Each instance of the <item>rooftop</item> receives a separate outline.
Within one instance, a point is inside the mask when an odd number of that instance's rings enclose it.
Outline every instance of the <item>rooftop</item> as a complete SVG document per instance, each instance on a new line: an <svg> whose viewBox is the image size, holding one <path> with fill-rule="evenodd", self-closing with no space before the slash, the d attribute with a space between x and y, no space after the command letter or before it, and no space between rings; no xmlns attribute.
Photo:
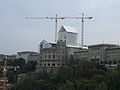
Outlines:
<svg viewBox="0 0 120 90"><path fill-rule="evenodd" d="M38 52L28 51L24 51L20 52L17 52L17 54L38 54Z"/></svg>
<svg viewBox="0 0 120 90"><path fill-rule="evenodd" d="M78 33L76 29L75 28L70 26L65 26L63 24L59 31L60 32L65 32L63 31L74 33Z"/></svg>
<svg viewBox="0 0 120 90"><path fill-rule="evenodd" d="M90 45L87 47L95 47L108 46L117 46L119 45L111 44L103 44L105 43L101 44Z"/></svg>

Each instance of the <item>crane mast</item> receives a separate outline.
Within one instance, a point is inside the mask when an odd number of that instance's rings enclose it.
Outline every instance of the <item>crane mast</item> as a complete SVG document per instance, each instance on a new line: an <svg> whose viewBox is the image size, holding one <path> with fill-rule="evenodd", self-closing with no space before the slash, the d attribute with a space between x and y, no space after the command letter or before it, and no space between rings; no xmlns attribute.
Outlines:
<svg viewBox="0 0 120 90"><path fill-rule="evenodd" d="M58 23L57 19L57 15L56 13L55 25L55 42L57 42L57 23Z"/></svg>
<svg viewBox="0 0 120 90"><path fill-rule="evenodd" d="M82 20L81 23L82 21L81 26L81 47L85 46L84 45L84 14L82 12L82 18L81 18Z"/></svg>
<svg viewBox="0 0 120 90"><path fill-rule="evenodd" d="M85 46L84 45L84 19L92 19L92 17L86 17L85 18L84 13L82 13L82 17L58 17L57 13L56 16L57 17L26 17L26 19L55 19L55 42L57 42L57 29L58 19L62 19L60 20L67 19L81 19L82 20L81 23L82 21L81 26L81 47Z"/></svg>
<svg viewBox="0 0 120 90"><path fill-rule="evenodd" d="M92 19L94 17L84 17L84 13L82 13L81 21L82 19L81 24L81 47L85 46L84 45L84 19Z"/></svg>
<svg viewBox="0 0 120 90"><path fill-rule="evenodd" d="M15 72L18 67L19 69L19 66L13 66L11 67L7 66L7 60L6 62L7 58L7 55L4 59L4 66L1 66L0 68L3 69L3 83L2 90L8 90L7 85L7 80L8 82L7 77L7 70L10 69L15 69Z"/></svg>

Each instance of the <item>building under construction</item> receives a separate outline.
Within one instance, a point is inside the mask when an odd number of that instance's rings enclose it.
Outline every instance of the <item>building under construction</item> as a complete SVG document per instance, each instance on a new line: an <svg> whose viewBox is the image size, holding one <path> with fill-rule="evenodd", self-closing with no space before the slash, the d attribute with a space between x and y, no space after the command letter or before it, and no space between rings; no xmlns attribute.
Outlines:
<svg viewBox="0 0 120 90"><path fill-rule="evenodd" d="M75 51L76 52L77 52L83 49L84 48L80 48L78 44L78 34L76 29L72 27L64 26L62 26L59 31L58 34L58 38L57 42L48 42L45 40L41 41L40 44L40 57L38 61L38 65L36 67L37 70L42 70L44 69L48 71L53 70L55 70L62 66L66 66L68 61L69 61L70 57L72 57Z"/></svg>

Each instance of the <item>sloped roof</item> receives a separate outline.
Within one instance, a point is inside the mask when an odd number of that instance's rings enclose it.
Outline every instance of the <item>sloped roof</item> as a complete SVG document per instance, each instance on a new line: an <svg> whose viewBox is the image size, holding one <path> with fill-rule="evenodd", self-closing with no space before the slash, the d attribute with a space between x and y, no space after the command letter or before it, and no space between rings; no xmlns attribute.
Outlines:
<svg viewBox="0 0 120 90"><path fill-rule="evenodd" d="M60 32L65 32L63 31L74 33L78 33L76 29L75 28L70 26L65 26L63 24L59 31Z"/></svg>

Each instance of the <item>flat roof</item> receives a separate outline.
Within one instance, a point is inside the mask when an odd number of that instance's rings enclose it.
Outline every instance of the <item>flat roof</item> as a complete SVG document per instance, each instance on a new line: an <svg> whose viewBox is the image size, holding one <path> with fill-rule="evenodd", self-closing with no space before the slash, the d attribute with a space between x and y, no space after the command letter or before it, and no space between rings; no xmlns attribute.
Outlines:
<svg viewBox="0 0 120 90"><path fill-rule="evenodd" d="M94 47L107 46L117 46L119 45L111 44L93 44L95 45L90 45L87 47Z"/></svg>

